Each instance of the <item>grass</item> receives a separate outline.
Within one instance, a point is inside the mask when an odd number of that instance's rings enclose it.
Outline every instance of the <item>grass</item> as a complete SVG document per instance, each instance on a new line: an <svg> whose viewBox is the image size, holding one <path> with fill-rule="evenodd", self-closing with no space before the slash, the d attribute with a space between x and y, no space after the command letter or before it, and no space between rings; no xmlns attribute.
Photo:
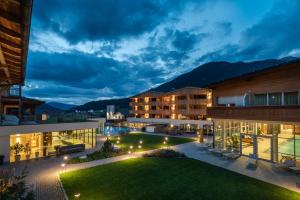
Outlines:
<svg viewBox="0 0 300 200"><path fill-rule="evenodd" d="M189 158L136 158L77 171L61 174L60 177L69 199L74 199L74 194L79 193L81 194L79 199L84 200L102 199L103 200L117 200L121 199L126 200L163 200L167 199L178 200L194 199L205 200L216 200L220 199L225 200L279 200L286 199L293 200L300 199L300 194L277 186L248 177Z"/></svg>
<svg viewBox="0 0 300 200"><path fill-rule="evenodd" d="M149 135L141 133L132 133L120 136L110 137L110 141L118 147L121 149L117 152L113 152L109 154L106 154L101 151L98 151L91 154L86 158L82 158L82 159L78 157L73 158L68 161L68 164L80 163L85 162L90 162L90 161L102 159L121 155L126 154L130 151L135 152L161 148L180 144L195 141L194 139L186 138L185 138L168 137L168 138L167 142L164 136L153 135ZM117 145L118 137L120 137L120 143L118 144ZM130 146L133 146L133 149L130 149ZM138 142L142 141L143 143L141 144ZM165 140L167 144L163 144ZM141 148L138 148L139 145L141 145Z"/></svg>

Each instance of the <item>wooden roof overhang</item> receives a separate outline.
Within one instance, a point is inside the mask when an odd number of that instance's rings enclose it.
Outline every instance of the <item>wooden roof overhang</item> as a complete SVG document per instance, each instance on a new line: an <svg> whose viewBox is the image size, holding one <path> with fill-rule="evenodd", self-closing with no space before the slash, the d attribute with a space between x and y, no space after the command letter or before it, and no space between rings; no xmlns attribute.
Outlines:
<svg viewBox="0 0 300 200"><path fill-rule="evenodd" d="M25 77L25 70L27 59L28 48L30 28L32 8L32 4L33 0L1 0L0 3L0 88L7 87L17 84L23 85Z"/></svg>

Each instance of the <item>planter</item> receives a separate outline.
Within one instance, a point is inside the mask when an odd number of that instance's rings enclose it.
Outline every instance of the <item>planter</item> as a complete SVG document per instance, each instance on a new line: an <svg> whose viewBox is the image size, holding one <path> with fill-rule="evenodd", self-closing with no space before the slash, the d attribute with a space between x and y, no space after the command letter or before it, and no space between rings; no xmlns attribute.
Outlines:
<svg viewBox="0 0 300 200"><path fill-rule="evenodd" d="M15 162L17 162L21 160L21 156L19 155L15 155Z"/></svg>
<svg viewBox="0 0 300 200"><path fill-rule="evenodd" d="M26 155L26 160L29 160L30 158L30 154L28 155Z"/></svg>
<svg viewBox="0 0 300 200"><path fill-rule="evenodd" d="M35 152L35 159L38 159L39 157L39 152Z"/></svg>
<svg viewBox="0 0 300 200"><path fill-rule="evenodd" d="M4 155L0 155L0 166L3 165L5 156Z"/></svg>

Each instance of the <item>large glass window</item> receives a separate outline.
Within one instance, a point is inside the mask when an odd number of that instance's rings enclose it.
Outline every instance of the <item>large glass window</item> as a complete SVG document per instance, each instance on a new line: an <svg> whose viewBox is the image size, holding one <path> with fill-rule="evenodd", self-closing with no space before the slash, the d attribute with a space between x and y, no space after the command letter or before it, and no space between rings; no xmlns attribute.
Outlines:
<svg viewBox="0 0 300 200"><path fill-rule="evenodd" d="M282 103L282 94L280 93L270 93L269 96L269 105L281 105Z"/></svg>
<svg viewBox="0 0 300 200"><path fill-rule="evenodd" d="M298 92L287 92L285 93L284 94L284 104L287 105L297 105L298 103Z"/></svg>
<svg viewBox="0 0 300 200"><path fill-rule="evenodd" d="M254 97L254 105L258 106L262 106L267 105L267 94L255 94Z"/></svg>
<svg viewBox="0 0 300 200"><path fill-rule="evenodd" d="M281 125L280 132L278 135L278 151L279 161L282 157L283 156L287 156L293 158L294 158L295 149L294 142L294 125L283 124L285 125Z"/></svg>

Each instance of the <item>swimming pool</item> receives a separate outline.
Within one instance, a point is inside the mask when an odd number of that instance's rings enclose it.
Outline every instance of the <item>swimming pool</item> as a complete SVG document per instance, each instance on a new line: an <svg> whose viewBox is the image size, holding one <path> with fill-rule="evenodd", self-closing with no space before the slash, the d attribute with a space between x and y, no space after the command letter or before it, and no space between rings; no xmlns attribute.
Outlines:
<svg viewBox="0 0 300 200"><path fill-rule="evenodd" d="M278 149L279 147L279 153L285 154L294 155L294 140L292 139L288 140L285 142L281 142L283 143L279 144ZM300 140L295 140L296 149L295 149L296 151L296 155L300 155Z"/></svg>
<svg viewBox="0 0 300 200"><path fill-rule="evenodd" d="M129 131L131 130L127 127L110 126L105 126L104 129L104 135L108 135L109 134L113 136L114 135L118 135Z"/></svg>

